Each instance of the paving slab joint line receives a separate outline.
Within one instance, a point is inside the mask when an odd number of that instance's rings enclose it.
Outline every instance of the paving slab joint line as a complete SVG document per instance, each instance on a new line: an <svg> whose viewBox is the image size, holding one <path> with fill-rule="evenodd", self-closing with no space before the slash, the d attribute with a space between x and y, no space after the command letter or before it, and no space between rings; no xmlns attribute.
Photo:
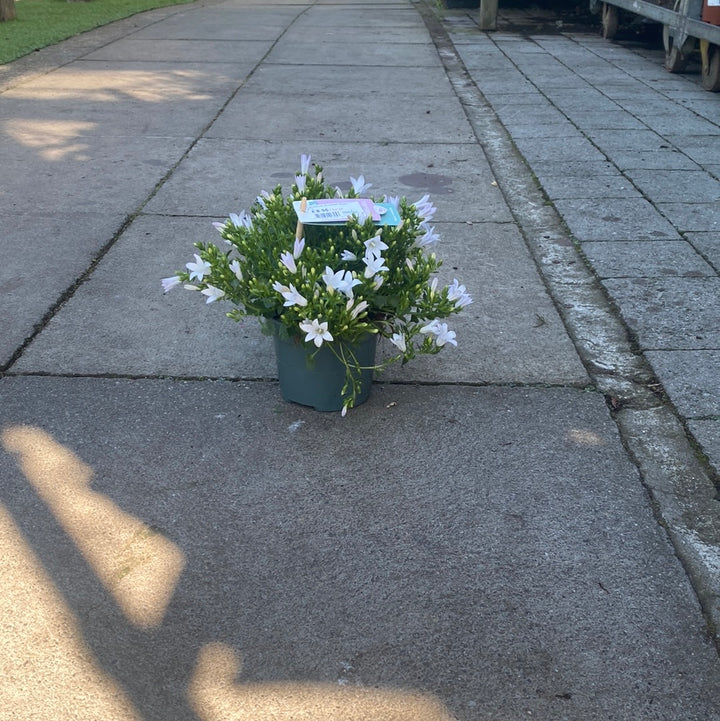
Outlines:
<svg viewBox="0 0 720 721"><path fill-rule="evenodd" d="M543 193L521 154L465 67L430 0L414 0L435 43L448 76L476 134L535 263L539 273L597 390L605 395L626 450L635 463L659 524L665 529L692 584L704 614L710 634L720 652L720 504L713 469L696 451L698 446L667 397L647 361L632 340L630 332L572 238L558 212Z"/></svg>

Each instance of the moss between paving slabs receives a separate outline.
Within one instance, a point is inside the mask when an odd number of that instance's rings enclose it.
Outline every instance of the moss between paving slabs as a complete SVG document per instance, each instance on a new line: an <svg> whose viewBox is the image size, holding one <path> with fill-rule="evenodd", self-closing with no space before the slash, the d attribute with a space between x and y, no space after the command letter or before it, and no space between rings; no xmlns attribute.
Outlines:
<svg viewBox="0 0 720 721"><path fill-rule="evenodd" d="M171 5L182 4L193 0L93 0L89 2L69 2L65 0L15 0L16 19L0 23L0 64L9 62L33 51L61 41L80 33L143 11Z"/></svg>

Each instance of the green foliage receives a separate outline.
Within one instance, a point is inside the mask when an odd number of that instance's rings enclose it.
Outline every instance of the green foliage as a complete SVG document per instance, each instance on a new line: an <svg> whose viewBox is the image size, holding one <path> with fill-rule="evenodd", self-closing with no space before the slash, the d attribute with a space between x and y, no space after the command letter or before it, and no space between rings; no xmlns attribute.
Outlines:
<svg viewBox="0 0 720 721"><path fill-rule="evenodd" d="M65 0L16 0L16 19L0 23L0 63L7 63L36 50L56 43L80 33L135 14L143 11L188 2L192 0L92 0L88 2L69 2Z"/></svg>

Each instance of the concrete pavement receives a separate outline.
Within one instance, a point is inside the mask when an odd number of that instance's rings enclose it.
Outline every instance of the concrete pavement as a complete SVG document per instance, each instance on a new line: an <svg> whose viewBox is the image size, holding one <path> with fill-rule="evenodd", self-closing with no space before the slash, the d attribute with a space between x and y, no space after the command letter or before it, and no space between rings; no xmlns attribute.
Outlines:
<svg viewBox="0 0 720 721"><path fill-rule="evenodd" d="M200 719L719 719L720 664L707 621L716 619L717 519L710 465L695 456L683 426L714 429L709 414L680 417L657 393L661 374L608 301L614 275L594 274L570 239L576 237L587 260L613 267L602 238L583 238L581 221L593 204L547 203L524 160L541 182L544 163L567 147L587 166L598 147L552 143L554 121L526 147L502 110L515 103L516 126L530 138L539 99L515 93L520 56L532 50L527 76L581 41L561 35L547 40L474 31L472 13L448 13L441 22L427 4L262 2L228 0L167 8L116 23L0 69L2 283L0 377L2 604L0 718ZM366 404L342 419L280 401L269 343L251 322L237 326L187 292L161 296L158 279L183 266L195 241L217 237L210 223L249 205L261 189L290 180L302 152L310 152L337 184L362 173L378 194L433 195L447 277L459 277L477 301L456 325L459 347L385 375ZM608 237L630 258L633 237ZM711 253L703 252L703 281L713 282ZM491 96L494 76L506 98Z"/></svg>
<svg viewBox="0 0 720 721"><path fill-rule="evenodd" d="M685 420L716 471L720 468L719 321L720 201L720 98L701 89L697 57L682 76L664 72L662 48L649 42L649 33L636 39L628 34L624 43L612 43L585 32L546 32L555 24L541 13L506 11L499 33L477 34L472 16L457 14L451 19L451 37L474 83L491 105L586 258L625 321L635 346L645 356L674 406Z"/></svg>
<svg viewBox="0 0 720 721"><path fill-rule="evenodd" d="M626 28L621 42L608 43L586 27L563 23L556 12L532 10L504 10L497 33L478 35L473 13L454 13L445 20L460 62L456 87L462 89L468 80L493 109L492 119L465 103L483 133L496 174L504 167L508 200L550 287L557 304L597 387L604 390L644 479L712 617L718 618L718 592L709 579L716 578L718 529L716 499L720 453L720 404L718 396L717 329L720 325L718 231L718 97L701 89L698 58L693 58L685 75L671 75L663 70L664 53L657 33ZM596 283L567 270L579 259L574 251L561 251L547 229L562 225L561 238L573 238ZM541 192L527 207L535 184L521 183L518 165L506 162L508 140L534 175ZM611 303L602 313L601 295Z"/></svg>

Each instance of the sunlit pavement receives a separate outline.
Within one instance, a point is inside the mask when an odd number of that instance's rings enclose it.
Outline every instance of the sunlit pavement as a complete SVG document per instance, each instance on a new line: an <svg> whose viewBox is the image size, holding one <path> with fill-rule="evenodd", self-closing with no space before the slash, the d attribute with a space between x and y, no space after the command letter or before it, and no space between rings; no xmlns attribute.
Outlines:
<svg viewBox="0 0 720 721"><path fill-rule="evenodd" d="M719 719L720 662L702 611L712 615L714 587L691 582L677 554L694 548L712 570L714 503L703 466L668 429L672 411L646 388L645 369L612 324L613 310L594 296L596 282L544 205L483 95L467 80L473 49L488 54L486 34L471 35L468 14L445 18L460 54L428 7L407 2L287 4L230 1L167 8L114 24L0 69L0 217L2 246L0 324L0 543L0 718L207 721L286 719L338 720ZM305 151L339 184L362 172L378 194L433 195L446 277L461 277L476 301L457 326L459 347L381 377L368 402L343 418L284 403L279 397L269 342L252 323L236 325L186 292L162 296L159 280L184 265L195 241L215 238L211 222L249 205L260 190L290 179ZM661 488L669 466L679 471ZM518 197L535 211L518 212ZM665 466L650 467L662 450Z"/></svg>

